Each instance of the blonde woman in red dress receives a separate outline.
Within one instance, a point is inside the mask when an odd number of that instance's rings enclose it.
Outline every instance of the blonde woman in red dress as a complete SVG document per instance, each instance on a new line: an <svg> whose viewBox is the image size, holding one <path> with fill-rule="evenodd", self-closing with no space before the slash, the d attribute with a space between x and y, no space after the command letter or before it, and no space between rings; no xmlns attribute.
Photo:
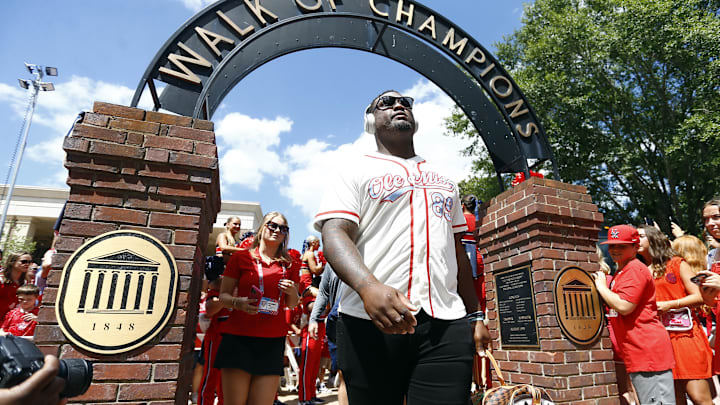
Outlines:
<svg viewBox="0 0 720 405"><path fill-rule="evenodd" d="M690 280L696 273L672 248L669 239L653 226L643 226L638 229L640 237L640 245L638 253L647 264L654 278L658 311L659 316L671 310L699 307L703 302L699 287ZM673 349L676 365L673 370L676 400L678 404L684 404L686 392L695 405L712 405L710 386L707 380L712 374L712 354L706 335L693 311L689 311L692 315L692 327L686 331L668 330Z"/></svg>
<svg viewBox="0 0 720 405"><path fill-rule="evenodd" d="M284 307L295 308L299 301L297 286L298 270L287 251L289 232L286 218L279 212L270 212L264 216L252 244L249 249L236 252L231 256L224 273L219 296L220 302L231 311L228 319L220 324L221 340L215 360L215 367L221 369L221 376L224 401L226 405L272 405L283 370L283 357L288 326L285 317Z"/></svg>

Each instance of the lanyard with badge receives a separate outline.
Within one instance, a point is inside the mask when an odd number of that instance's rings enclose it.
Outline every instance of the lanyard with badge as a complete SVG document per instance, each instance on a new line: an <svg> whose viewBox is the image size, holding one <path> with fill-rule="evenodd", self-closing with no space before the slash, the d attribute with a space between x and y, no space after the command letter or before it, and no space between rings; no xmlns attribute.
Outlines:
<svg viewBox="0 0 720 405"><path fill-rule="evenodd" d="M277 315L279 310L279 302L282 292L280 292L280 296L276 299L272 299L268 297L264 296L264 276L262 266L260 259L256 259L257 269L258 267L259 287L260 291L262 295L258 307L258 312L263 314L272 315ZM282 266L282 279L285 279L286 275L286 269L284 263Z"/></svg>

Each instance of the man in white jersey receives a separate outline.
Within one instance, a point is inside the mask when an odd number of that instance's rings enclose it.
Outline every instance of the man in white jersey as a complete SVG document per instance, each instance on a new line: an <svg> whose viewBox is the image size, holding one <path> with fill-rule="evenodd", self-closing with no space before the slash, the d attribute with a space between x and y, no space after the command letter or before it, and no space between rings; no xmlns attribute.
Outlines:
<svg viewBox="0 0 720 405"><path fill-rule="evenodd" d="M473 288L471 267L460 241L466 226L456 184L441 174L441 170L415 154L413 140L417 127L412 109L413 99L388 90L372 101L366 110L366 131L375 134L378 151L348 162L329 183L314 223L315 228L321 232L327 260L349 289L345 289L339 308L340 316L337 332L339 366L345 376L350 404L402 404L405 397L408 405L427 404L468 404L474 350L487 346L490 338Z"/></svg>

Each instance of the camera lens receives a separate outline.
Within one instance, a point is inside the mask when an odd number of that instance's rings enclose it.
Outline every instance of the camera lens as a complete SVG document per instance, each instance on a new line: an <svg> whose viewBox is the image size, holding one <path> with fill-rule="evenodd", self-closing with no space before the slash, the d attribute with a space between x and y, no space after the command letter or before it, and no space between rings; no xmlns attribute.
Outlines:
<svg viewBox="0 0 720 405"><path fill-rule="evenodd" d="M65 387L60 396L64 398L74 397L85 393L88 389L92 381L93 373L92 363L89 362L83 359L64 359L59 362L59 368L58 377L65 379Z"/></svg>

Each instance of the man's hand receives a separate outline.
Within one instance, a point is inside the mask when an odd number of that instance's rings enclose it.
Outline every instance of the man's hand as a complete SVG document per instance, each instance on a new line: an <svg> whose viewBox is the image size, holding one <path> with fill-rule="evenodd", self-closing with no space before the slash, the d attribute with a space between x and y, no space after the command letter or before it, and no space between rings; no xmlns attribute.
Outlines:
<svg viewBox="0 0 720 405"><path fill-rule="evenodd" d="M491 337L489 331L483 321L477 321L473 323L473 338L475 345L476 352L481 352L487 349L491 349L490 343L491 341Z"/></svg>
<svg viewBox="0 0 720 405"><path fill-rule="evenodd" d="M0 405L46 405L65 404L68 399L60 399L59 394L64 389L65 381L57 376L59 368L59 360L54 356L46 355L44 360L45 362L43 367L21 383L8 389L0 389Z"/></svg>
<svg viewBox="0 0 720 405"><path fill-rule="evenodd" d="M414 333L414 327L418 324L412 312L418 310L404 295L400 294L398 290L383 284L377 282L373 284L366 286L359 293L363 301L365 310L370 317L373 323L383 332L389 334L403 334Z"/></svg>
<svg viewBox="0 0 720 405"><path fill-rule="evenodd" d="M311 338L317 340L318 338L318 323L316 322L310 322L308 325L308 333Z"/></svg>

